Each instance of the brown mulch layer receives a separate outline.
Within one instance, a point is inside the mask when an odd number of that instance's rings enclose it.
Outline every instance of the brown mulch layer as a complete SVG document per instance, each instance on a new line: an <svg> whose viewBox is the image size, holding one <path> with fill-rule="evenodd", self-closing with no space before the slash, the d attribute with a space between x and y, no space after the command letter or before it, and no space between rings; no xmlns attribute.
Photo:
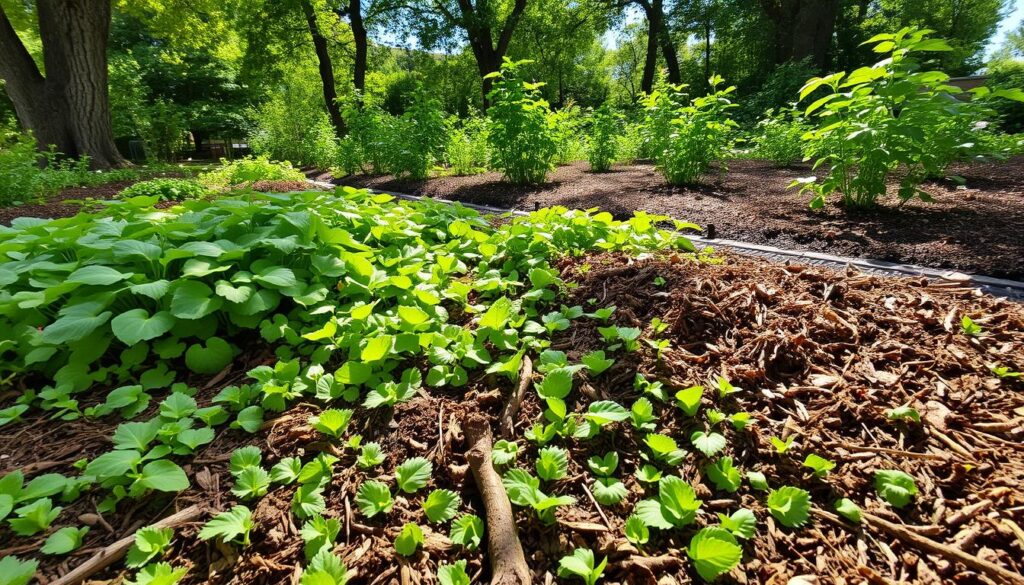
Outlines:
<svg viewBox="0 0 1024 585"><path fill-rule="evenodd" d="M932 182L923 187L937 200L933 203L914 201L897 210L898 200L891 195L882 209L872 212L845 212L837 203L817 212L808 208L808 198L786 188L793 179L814 174L807 165L780 169L767 162L752 160L729 160L727 173L707 175L700 185L681 187L669 185L651 164L617 165L608 173L592 173L583 161L553 170L544 186L517 186L506 184L496 172L464 177L436 177L425 181L399 180L386 176L357 176L342 178L339 183L527 211L553 205L584 209L597 207L621 218L640 210L663 214L704 226L715 225L716 237L781 247L923 265L1024 281L1024 156L1006 162L956 165L949 171L966 179L966 188L958 188L953 182Z"/></svg>
<svg viewBox="0 0 1024 585"><path fill-rule="evenodd" d="M13 220L20 217L50 218L51 219L74 216L83 210L83 202L89 200L105 200L112 199L124 189L138 181L131 180L114 182L96 186L86 187L74 187L65 189L56 194L38 202L32 202L16 206L0 207L0 225L9 226Z"/></svg>
<svg viewBox="0 0 1024 585"><path fill-rule="evenodd" d="M268 192L283 193L297 191L306 191L320 188L303 181L269 180L260 180L247 187L255 191L264 192Z"/></svg>
<svg viewBox="0 0 1024 585"><path fill-rule="evenodd" d="M704 409L752 413L755 423L742 433L724 425L716 429L730 438L727 452L741 469L763 471L772 486L795 485L808 489L821 512L800 529L783 528L768 514L762 494L745 485L735 494L716 492L700 471L704 461L690 447L689 434L701 425L669 404L661 406L658 427L690 452L677 472L694 485L706 505L693 528L718 522L713 514L748 507L758 516L758 535L744 545L743 564L727 578L743 583L785 583L799 576L833 582L987 583L985 579L961 565L926 553L871 525L854 526L827 514L835 497L850 497L868 512L1018 573L1024 568L1024 490L1024 383L994 378L987 365L993 363L1024 371L1024 307L964 289L938 287L923 280L885 278L764 262L726 254L721 264L700 264L675 256L635 261L615 254L561 261L563 277L575 283L568 305L617 306L612 323L643 328L647 339L655 316L670 326L659 337L672 341L661 359L643 342L637 352L614 351L615 365L599 376L584 376L568 399L579 411L592 399L609 398L629 407L641 394L632 387L636 372L665 384L669 395L693 384L705 384ZM126 502L86 536L86 546L66 558L40 557L44 576L61 575L116 539L194 503L215 512L233 506L227 460L234 449L247 443L262 447L264 468L287 456L310 458L324 450L340 457L325 493L327 515L343 522L335 551L346 561L353 583L432 583L437 564L466 558L475 583L490 579L485 547L469 553L447 540L448 526L428 524L419 506L432 488L453 489L463 497L460 513L485 514L464 457L466 446L460 423L466 413L482 411L496 420L511 384L507 379L476 375L467 388L429 388L390 412L358 408L349 431L381 443L388 461L367 473L353 466L355 452L326 442L307 422L320 407L306 402L269 418L257 436L221 428L216 439L185 466L193 487L173 499L158 495L140 503ZM568 478L543 485L546 493L575 496L576 505L559 510L557 526L542 526L529 511L516 509L517 523L535 583L571 581L553 579L559 558L579 545L611 558L602 583L699 583L684 550L693 529L652 533L652 541L640 552L623 539L623 523L637 502L656 493L638 482L632 472L641 464L642 434L621 422L589 442L556 440L571 452ZM199 521L177 529L168 562L191 569L182 583L288 583L304 563L299 520L289 512L295 485L276 487L260 501L248 503L257 522L249 549L198 541ZM34 419L3 429L4 469L60 460L48 470L69 473L75 459L92 454L119 421L44 423ZM354 505L356 489L367 478L393 483L394 467L410 456L425 456L435 464L432 482L415 494L398 494L393 512L367 520ZM630 491L624 503L598 511L582 487L592 482L585 458L612 450L621 454L618 476ZM878 499L871 481L876 469L901 469L915 477L920 493L908 507L897 511ZM593 321L583 318L553 342L575 362L587 351L606 348ZM251 351L227 373L195 382L201 408L223 385L243 383L246 369L272 360L267 353ZM540 416L543 404L531 390L518 416L519 466L532 470L537 448L521 436ZM419 522L427 536L426 550L407 560L395 554L392 541L405 522ZM812 451L840 464L822 481L799 463ZM99 500L87 495L64 511L56 525L72 525ZM921 424L889 421L885 410L907 403L921 412ZM4 530L0 541L25 558L42 543L13 538ZM742 390L724 399L715 397L712 380L722 374ZM968 315L984 329L980 337L967 337L958 330L961 316ZM776 455L768 440L774 436L796 439L790 453ZM662 563L652 571L636 560L653 556ZM124 571L117 564L102 576L113 580ZM69 447L70 440L89 444L84 450Z"/></svg>

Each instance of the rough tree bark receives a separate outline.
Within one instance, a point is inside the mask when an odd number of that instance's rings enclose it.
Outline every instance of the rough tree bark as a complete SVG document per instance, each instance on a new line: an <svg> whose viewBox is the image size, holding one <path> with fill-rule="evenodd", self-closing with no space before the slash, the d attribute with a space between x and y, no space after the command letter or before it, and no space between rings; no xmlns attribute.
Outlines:
<svg viewBox="0 0 1024 585"><path fill-rule="evenodd" d="M663 0L636 0L636 4L643 10L647 24L647 48L644 67L641 82L641 90L649 94L653 88L657 65L659 48L665 61L669 83L681 83L681 74L676 51L670 35L664 12Z"/></svg>
<svg viewBox="0 0 1024 585"><path fill-rule="evenodd" d="M323 35L320 29L313 6L310 0L300 0L301 7L311 36L318 62L318 68L321 81L323 95L330 121L338 138L343 138L347 131L337 100L337 93L332 59L330 55L327 40Z"/></svg>
<svg viewBox="0 0 1024 585"><path fill-rule="evenodd" d="M309 35L313 40L313 50L316 54L316 66L321 77L321 84L324 88L324 100L328 116L331 120L331 124L334 128L334 132L339 138L343 138L346 132L345 121L341 116L341 109L338 105L338 91L334 83L334 63L331 59L331 53L328 49L327 40L316 22L316 13L310 0L300 0L303 14L306 18L306 25L309 29Z"/></svg>
<svg viewBox="0 0 1024 585"><path fill-rule="evenodd" d="M60 152L69 157L89 156L93 168L109 168L128 164L116 149L113 137L108 90L107 44L111 15L110 0L38 0L36 4L46 75L41 72L17 35L4 10L0 6L0 75L6 82L6 88L22 126L33 133L41 148L45 149L52 145Z"/></svg>
<svg viewBox="0 0 1024 585"><path fill-rule="evenodd" d="M368 42L367 31L364 24L361 9L361 0L350 0L348 10L351 29L354 37L355 51L353 74L353 82L354 88L361 93L365 88L365 78L367 70Z"/></svg>
<svg viewBox="0 0 1024 585"><path fill-rule="evenodd" d="M494 82L486 76L498 71L507 52L515 29L527 5L527 0L515 0L512 9L502 24L495 44L493 28L485 14L484 0L478 0L476 5L470 0L458 0L458 16L454 13L440 0L435 0L434 5L449 22L465 30L482 79L481 87L484 110L490 106L488 96Z"/></svg>
<svg viewBox="0 0 1024 585"><path fill-rule="evenodd" d="M839 0L760 0L762 10L774 26L774 48L776 64L807 59L820 71L828 68L832 38L839 13Z"/></svg>

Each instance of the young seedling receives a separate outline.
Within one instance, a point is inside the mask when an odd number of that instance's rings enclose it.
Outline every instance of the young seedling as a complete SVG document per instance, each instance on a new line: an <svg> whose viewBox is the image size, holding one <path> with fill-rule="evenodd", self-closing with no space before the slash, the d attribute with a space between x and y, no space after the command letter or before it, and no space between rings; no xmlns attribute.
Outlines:
<svg viewBox="0 0 1024 585"><path fill-rule="evenodd" d="M240 538L243 547L248 547L250 543L250 532L255 525L250 511L247 507L239 505L234 507L230 510L219 514L206 523L199 533L199 538L203 540L218 538L225 543L235 542Z"/></svg>
<svg viewBox="0 0 1024 585"><path fill-rule="evenodd" d="M594 554L591 550L583 548L578 548L574 550L572 555L564 557L560 560L558 573L560 577L567 578L571 576L576 576L583 580L586 585L595 585L601 577L607 564L607 558L604 558L600 563L596 563Z"/></svg>
<svg viewBox="0 0 1024 585"><path fill-rule="evenodd" d="M790 528L801 526L808 520L810 508L810 494L805 490L791 486L784 486L770 492L767 499L767 505L772 516L783 525Z"/></svg>
<svg viewBox="0 0 1024 585"><path fill-rule="evenodd" d="M875 487L880 497L896 508L902 508L909 504L919 491L913 477L899 470L878 470L875 474Z"/></svg>

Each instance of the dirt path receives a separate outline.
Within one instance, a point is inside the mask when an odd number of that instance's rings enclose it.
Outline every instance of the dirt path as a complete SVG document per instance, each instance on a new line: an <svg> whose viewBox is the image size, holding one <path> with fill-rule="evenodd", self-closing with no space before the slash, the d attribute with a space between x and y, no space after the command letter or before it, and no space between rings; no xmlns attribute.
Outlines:
<svg viewBox="0 0 1024 585"><path fill-rule="evenodd" d="M660 213L706 226L714 225L717 237L782 247L917 264L1003 278L1024 279L1024 175L1024 156L1005 163L965 165L952 170L967 180L965 189L950 183L931 183L924 187L937 199L935 203L912 202L899 211L890 208L898 202L886 201L887 208L872 213L847 213L835 205L817 213L807 208L807 199L786 188L793 179L812 174L808 167L779 169L764 161L740 160L729 162L729 173L706 177L704 185L687 187L668 186L652 165L621 165L602 175L589 172L586 163L577 163L554 170L547 185L520 188L503 183L498 172L466 177L442 177L421 181L397 180L391 177L348 177L340 183L522 210L554 205L576 208L600 207L622 218L637 210Z"/></svg>

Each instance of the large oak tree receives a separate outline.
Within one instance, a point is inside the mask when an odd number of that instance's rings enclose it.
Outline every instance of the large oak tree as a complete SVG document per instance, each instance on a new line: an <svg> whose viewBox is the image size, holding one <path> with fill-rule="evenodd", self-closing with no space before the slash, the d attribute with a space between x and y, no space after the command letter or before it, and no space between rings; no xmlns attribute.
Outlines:
<svg viewBox="0 0 1024 585"><path fill-rule="evenodd" d="M111 18L111 0L37 0L34 6L42 48L43 68L39 67L17 33L6 11L0 5L0 75L22 126L33 133L42 148L52 146L65 155L73 157L89 156L94 168L108 168L127 164L114 145L108 91L107 44Z"/></svg>

